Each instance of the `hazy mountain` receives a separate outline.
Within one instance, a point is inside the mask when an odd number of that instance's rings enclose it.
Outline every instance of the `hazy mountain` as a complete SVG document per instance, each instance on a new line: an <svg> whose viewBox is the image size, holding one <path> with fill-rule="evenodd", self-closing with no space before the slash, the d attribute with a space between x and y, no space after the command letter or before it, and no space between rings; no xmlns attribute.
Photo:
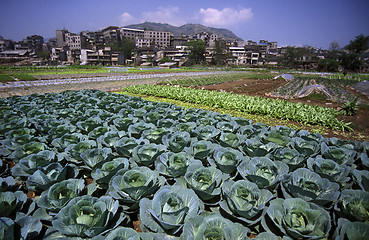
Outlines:
<svg viewBox="0 0 369 240"><path fill-rule="evenodd" d="M125 26L123 26L127 28L140 29L145 29L157 31L167 31L171 32L176 36L181 36L181 34L191 35L203 32L213 33L217 35L222 36L228 40L237 40L242 41L242 39L240 38L231 31L227 29L221 28L216 28L204 26L200 24L186 24L179 27L173 26L169 24L156 23L152 22L146 22L138 24L133 24Z"/></svg>

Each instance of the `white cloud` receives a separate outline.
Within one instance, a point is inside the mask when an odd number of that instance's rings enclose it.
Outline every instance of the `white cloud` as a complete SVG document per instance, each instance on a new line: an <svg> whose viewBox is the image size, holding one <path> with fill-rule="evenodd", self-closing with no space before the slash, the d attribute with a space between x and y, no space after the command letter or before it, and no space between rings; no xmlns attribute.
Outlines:
<svg viewBox="0 0 369 240"><path fill-rule="evenodd" d="M231 26L239 23L248 21L249 20L253 17L252 9L250 8L243 8L239 10L237 10L230 8L225 8L222 10L215 9L213 8L209 8L205 9L201 8L200 10L200 14L202 19L202 23L205 25L216 26Z"/></svg>
<svg viewBox="0 0 369 240"><path fill-rule="evenodd" d="M120 25L122 25L122 26L130 24L135 23L135 19L132 15L127 12L125 12L119 16L120 21Z"/></svg>
<svg viewBox="0 0 369 240"><path fill-rule="evenodd" d="M142 15L142 20L145 21L155 22L162 23L167 23L173 25L178 26L182 25L186 23L185 19L179 16L180 12L178 7L159 7L157 11L149 12L143 12Z"/></svg>

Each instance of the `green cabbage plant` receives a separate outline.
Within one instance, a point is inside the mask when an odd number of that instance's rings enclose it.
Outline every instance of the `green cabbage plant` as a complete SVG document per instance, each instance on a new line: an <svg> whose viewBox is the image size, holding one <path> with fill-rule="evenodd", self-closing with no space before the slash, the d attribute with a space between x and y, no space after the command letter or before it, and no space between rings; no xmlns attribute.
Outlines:
<svg viewBox="0 0 369 240"><path fill-rule="evenodd" d="M51 236L54 231L59 240L61 234L65 238L73 238L77 237L86 238L90 238L102 234L119 225L126 217L119 208L118 201L108 196L103 196L99 198L87 195L73 198L65 207L63 207L52 221L52 228L49 228L45 236L52 240Z"/></svg>
<svg viewBox="0 0 369 240"><path fill-rule="evenodd" d="M194 160L188 167L184 179L186 183L187 187L193 189L198 196L204 201L208 203L216 203L220 200L221 190L221 186L225 180L229 179L229 175L224 173L218 169L212 166L204 167L200 161ZM180 184L180 178L178 183Z"/></svg>
<svg viewBox="0 0 369 240"><path fill-rule="evenodd" d="M163 153L156 159L155 164L155 168L160 174L164 175L167 179L170 178L176 178L182 176L184 176L190 163L194 160L194 157L184 152L174 153L169 151Z"/></svg>
<svg viewBox="0 0 369 240"><path fill-rule="evenodd" d="M349 175L351 171L350 167L344 164L339 164L333 160L329 159L322 158L319 154L316 158L309 158L307 161L307 167L312 171L320 175L321 177L326 178L331 181L336 182L342 185L342 186L350 180L350 179Z"/></svg>
<svg viewBox="0 0 369 240"><path fill-rule="evenodd" d="M143 198L139 204L139 219L142 225L141 226L153 232L165 232L169 234L177 234L183 227L186 222L189 222L203 210L203 207L200 200L192 189L185 189L179 186L165 186L155 193L153 199Z"/></svg>
<svg viewBox="0 0 369 240"><path fill-rule="evenodd" d="M369 192L362 190L358 190L346 189L342 191L342 192L335 206L335 210L338 215L342 217L346 218L352 221L359 221L369 223Z"/></svg>
<svg viewBox="0 0 369 240"><path fill-rule="evenodd" d="M196 141L198 140L192 140L189 147L185 147L184 150L186 152L190 155L192 155L195 159L204 160L204 161L213 153L214 145L212 142L204 140Z"/></svg>
<svg viewBox="0 0 369 240"><path fill-rule="evenodd" d="M186 240L209 239L224 239L235 240L248 239L247 235L250 230L238 223L233 222L225 218L218 214L203 214L195 217L189 221L186 221L184 225L183 232L180 237L181 240Z"/></svg>
<svg viewBox="0 0 369 240"><path fill-rule="evenodd" d="M331 219L329 213L321 207L313 203L304 201L303 199L297 198L282 199L278 198L270 201L270 204L262 221L262 225L265 230L274 234L288 236L294 239L327 239L331 228Z"/></svg>
<svg viewBox="0 0 369 240"><path fill-rule="evenodd" d="M141 145L136 146L132 151L132 155L131 160L135 162L137 165L142 166L151 166L155 161L158 157L161 154L166 150L165 146L161 144L159 145L152 143L149 144Z"/></svg>
<svg viewBox="0 0 369 240"><path fill-rule="evenodd" d="M139 201L143 198L149 197L165 184L165 177L159 176L157 172L152 170L147 167L141 166L143 167L135 167L131 169L122 169L117 172L111 179L109 183L109 188L107 191L109 195L123 203L123 210L137 210Z"/></svg>
<svg viewBox="0 0 369 240"><path fill-rule="evenodd" d="M300 153L295 149L287 148L278 148L274 153L270 155L271 159L276 161L280 161L286 163L289 167L290 171L292 171L298 168L305 167L306 163L307 156L304 155Z"/></svg>
<svg viewBox="0 0 369 240"><path fill-rule="evenodd" d="M352 222L344 218L339 218L341 219L338 219L337 229L335 231L335 240L347 239L348 240L362 240L369 239L369 223L359 222L360 221Z"/></svg>
<svg viewBox="0 0 369 240"><path fill-rule="evenodd" d="M27 178L26 183L27 188L32 191L37 192L41 192L47 189L52 185L57 182L72 178L76 178L79 172L78 167L72 164L67 164L64 168L59 162L55 162L50 164L43 167L39 167L34 173Z"/></svg>
<svg viewBox="0 0 369 240"><path fill-rule="evenodd" d="M281 184L283 194L285 198L291 198L291 197L304 199L304 200L313 202L322 206L326 206L328 207L337 200L340 194L340 185L334 182L331 182L327 179L320 176L316 173L309 170L305 168L299 168L290 174Z"/></svg>
<svg viewBox="0 0 369 240"><path fill-rule="evenodd" d="M269 191L265 189L259 189L257 185L247 180L240 180L236 181L230 180L223 183L222 189L224 200L220 202L220 206L222 210L226 212L230 218L235 218L240 221L249 226L254 225L260 221L266 208L266 204L273 198L273 194Z"/></svg>
<svg viewBox="0 0 369 240"><path fill-rule="evenodd" d="M185 147L189 146L191 141L191 137L189 133L185 131L180 131L176 132L170 133L164 136L163 137L163 144L167 146L168 150L169 150L176 153L179 152L183 151Z"/></svg>
<svg viewBox="0 0 369 240"><path fill-rule="evenodd" d="M235 172L239 163L246 159L246 156L245 156L239 151L235 149L231 148L220 147L216 147L214 151L213 156L208 158L209 163L213 166L218 168L223 172L229 174L231 174Z"/></svg>
<svg viewBox="0 0 369 240"><path fill-rule="evenodd" d="M273 161L267 157L254 157L252 158L247 158L238 165L237 169L238 173L242 176L242 178L246 179L256 184L259 188L263 188L274 189L284 178L286 174L288 174L289 170L288 165L284 163L279 161Z"/></svg>

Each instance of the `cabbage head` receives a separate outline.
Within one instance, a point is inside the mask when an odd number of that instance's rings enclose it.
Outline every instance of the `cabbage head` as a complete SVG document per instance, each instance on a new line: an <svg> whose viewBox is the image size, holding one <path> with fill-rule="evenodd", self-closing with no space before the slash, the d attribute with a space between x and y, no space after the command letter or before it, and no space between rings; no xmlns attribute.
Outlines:
<svg viewBox="0 0 369 240"><path fill-rule="evenodd" d="M323 157L327 159L331 159L335 161L339 164L343 164L350 165L355 161L357 151L353 150L347 149L343 147L332 146L328 146L324 141L321 145L321 153Z"/></svg>
<svg viewBox="0 0 369 240"><path fill-rule="evenodd" d="M335 232L335 240L347 239L348 240L362 240L369 239L369 223L359 222L358 221L354 222L350 222L349 220L343 218L339 218L341 219L338 219L338 226Z"/></svg>
<svg viewBox="0 0 369 240"><path fill-rule="evenodd" d="M279 161L281 161L285 163L289 166L290 171L292 171L296 169L301 167L305 167L306 163L307 156L304 155L300 153L295 149L287 148L279 148L270 156L272 160Z"/></svg>
<svg viewBox="0 0 369 240"><path fill-rule="evenodd" d="M216 128L212 125L200 125L192 131L192 135L193 134L200 140L206 140L210 141L214 139L220 134L220 130Z"/></svg>
<svg viewBox="0 0 369 240"><path fill-rule="evenodd" d="M350 179L349 175L351 171L350 167L344 164L339 164L333 160L329 159L322 158L319 154L316 158L309 158L307 161L307 165L310 170L320 175L321 177L326 178L331 181L336 182L342 185L342 186L350 180Z"/></svg>
<svg viewBox="0 0 369 240"><path fill-rule="evenodd" d="M204 160L205 160L213 153L214 145L212 142L204 140L200 140L200 141L193 140L192 142L191 140L190 146L183 149L189 154L192 155L195 159Z"/></svg>
<svg viewBox="0 0 369 240"><path fill-rule="evenodd" d="M97 167L100 167L102 164L111 160L112 150L109 148L91 148L93 149L89 149L80 154L80 156L82 159L87 169L91 170Z"/></svg>
<svg viewBox="0 0 369 240"><path fill-rule="evenodd" d="M109 229L114 228L120 224L126 217L120 210L118 201L115 200L108 196L103 196L99 198L87 195L73 198L65 207L64 206L52 221L52 229L70 238L75 237L90 238L105 233Z"/></svg>
<svg viewBox="0 0 369 240"><path fill-rule="evenodd" d="M155 162L155 169L161 174L167 177L168 178L176 178L182 176L184 176L190 163L194 160L193 156L190 155L184 152L175 153L168 151L170 152L165 152L160 155Z"/></svg>
<svg viewBox="0 0 369 240"><path fill-rule="evenodd" d="M135 147L141 144L145 144L148 143L148 140L134 139L136 138L130 137L124 137L122 138L116 142L115 141L114 147L120 156L125 157L131 157L133 150Z"/></svg>
<svg viewBox="0 0 369 240"><path fill-rule="evenodd" d="M124 204L124 210L134 210L138 208L138 203L141 199L145 197L149 197L165 184L165 177L159 176L157 172L152 170L147 167L141 166L143 167L135 167L131 169L122 169L117 172L112 178L109 183L108 194L114 198L120 201Z"/></svg>
<svg viewBox="0 0 369 240"><path fill-rule="evenodd" d="M83 161L80 155L87 150L92 149L97 147L97 145L96 141L90 140L84 140L86 141L82 141L75 144L70 144L65 150L66 155L66 159L71 162L73 162L77 164L80 164L81 161Z"/></svg>
<svg viewBox="0 0 369 240"><path fill-rule="evenodd" d="M27 156L21 159L11 170L13 176L16 176L27 177L33 174L38 168L46 166L55 161L55 154L53 151L45 150L44 150L37 153L34 153Z"/></svg>
<svg viewBox="0 0 369 240"><path fill-rule="evenodd" d="M292 140L291 144L292 148L297 150L300 154L311 157L313 157L320 153L320 146L319 142L312 140L307 140L300 137L294 137L296 138L292 138Z"/></svg>
<svg viewBox="0 0 369 240"><path fill-rule="evenodd" d="M176 153L179 152L183 151L185 147L189 146L191 141L191 137L189 133L185 131L177 131L179 132L170 133L164 136L163 137L163 144L165 144L169 150Z"/></svg>
<svg viewBox="0 0 369 240"><path fill-rule="evenodd" d="M246 158L241 152L237 150L232 148L216 147L212 157L208 158L209 163L213 166L218 168L223 172L229 174L231 174L235 172L239 163Z"/></svg>
<svg viewBox="0 0 369 240"><path fill-rule="evenodd" d="M321 207L313 203L304 201L303 199L297 198L282 199L278 198L270 201L270 205L267 209L266 214L262 220L262 225L265 230L274 234L288 236L294 239L327 239L329 233L331 228L331 219L329 213Z"/></svg>
<svg viewBox="0 0 369 240"><path fill-rule="evenodd" d="M247 156L254 157L262 157L267 155L272 152L277 148L276 144L272 142L267 142L269 143L265 144L261 141L260 137L253 137L255 138L247 139L240 144L239 149L244 152Z"/></svg>
<svg viewBox="0 0 369 240"><path fill-rule="evenodd" d="M124 135L125 137L125 132L123 131L111 131L107 132L103 135L99 137L98 136L97 143L101 143L104 147L107 147L112 148L116 142L122 138Z"/></svg>
<svg viewBox="0 0 369 240"><path fill-rule="evenodd" d="M155 161L161 153L162 154L166 149L167 148L163 145L159 145L152 143L149 144L141 145L136 146L133 150L132 152L132 156L130 160L134 161L137 165L142 166L151 166Z"/></svg>
<svg viewBox="0 0 369 240"><path fill-rule="evenodd" d="M369 171L367 170L356 170L356 169L352 171L352 176L353 174L356 183L362 190L369 191Z"/></svg>
<svg viewBox="0 0 369 240"><path fill-rule="evenodd" d="M260 188L265 188L274 189L280 181L282 181L285 175L288 174L289 170L288 166L284 163L279 161L273 161L267 157L254 157L252 158L248 158L241 162L237 168L238 172L243 178L248 180L254 183Z"/></svg>
<svg viewBox="0 0 369 240"><path fill-rule="evenodd" d="M129 165L129 163L128 159L124 158L114 158L113 160L103 163L101 167L97 168L94 169L91 173L91 175L94 181L98 184L100 188L106 189L110 180L116 173L118 171L123 168L124 169L128 169Z"/></svg>
<svg viewBox="0 0 369 240"><path fill-rule="evenodd" d="M189 222L203 210L203 207L200 200L192 189L185 189L179 186L164 186L155 193L152 200L145 198L141 199L139 206L140 210L139 215L139 219L142 225L141 225L153 232L165 232L169 234L177 234L183 227L184 223Z"/></svg>
<svg viewBox="0 0 369 240"><path fill-rule="evenodd" d="M238 147L246 138L245 136L238 134L223 132L222 132L219 137L219 142L221 146L226 147L234 148L238 148Z"/></svg>
<svg viewBox="0 0 369 240"><path fill-rule="evenodd" d="M84 179L69 179L54 184L48 189L43 192L40 197L37 201L37 205L42 208L46 209L50 215L54 215L68 203L72 198L82 195L82 192L85 188Z"/></svg>
<svg viewBox="0 0 369 240"><path fill-rule="evenodd" d="M200 161L194 160L189 166L185 175L185 180L189 188L193 189L198 196L204 201L218 201L221 194L221 186L225 180L229 178L229 175L221 172L220 170L212 166L208 167L204 167Z"/></svg>
<svg viewBox="0 0 369 240"><path fill-rule="evenodd" d="M59 162L55 162L43 167L39 167L34 173L27 178L26 185L29 190L36 192L41 192L47 189L52 185L57 182L68 179L72 178L76 178L79 172L79 170L76 166L72 164L67 164L64 168Z"/></svg>
<svg viewBox="0 0 369 240"><path fill-rule="evenodd" d="M235 240L248 239L247 234L250 230L238 223L233 222L225 218L218 214L211 214L207 215L203 214L195 217L189 221L186 221L184 225L183 232L180 237L181 240L219 239Z"/></svg>
<svg viewBox="0 0 369 240"><path fill-rule="evenodd" d="M27 200L27 195L20 191L12 192L6 191L8 192L0 192L0 217L7 217L12 218L15 216L16 212L22 209Z"/></svg>
<svg viewBox="0 0 369 240"><path fill-rule="evenodd" d="M369 223L369 192L362 190L358 190L346 189L342 191L342 192L339 198L335 207L335 211L342 217L346 218L352 221L359 221Z"/></svg>
<svg viewBox="0 0 369 240"><path fill-rule="evenodd" d="M230 180L223 183L222 189L224 200L220 202L220 206L229 216L234 217L248 226L253 225L259 222L263 216L263 212L266 208L266 204L273 198L273 194L269 191L265 189L259 189L257 185L247 180L240 180L236 181Z"/></svg>
<svg viewBox="0 0 369 240"><path fill-rule="evenodd" d="M286 178L284 182L281 184L284 197L287 198L294 197L303 199L307 201L310 201L322 206L328 206L337 200L340 194L340 185L334 182L330 182L328 179L320 177L317 173L313 172L308 169L304 168L299 168L293 172L290 176Z"/></svg>

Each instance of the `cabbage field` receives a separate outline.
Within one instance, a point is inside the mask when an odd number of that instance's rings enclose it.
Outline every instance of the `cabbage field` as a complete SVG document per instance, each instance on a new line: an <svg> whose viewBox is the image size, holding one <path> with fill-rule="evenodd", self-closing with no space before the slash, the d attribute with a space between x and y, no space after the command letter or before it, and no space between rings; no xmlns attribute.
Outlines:
<svg viewBox="0 0 369 240"><path fill-rule="evenodd" d="M0 239L135 239L212 239L369 239L369 143L327 138L319 134L280 126L272 127L242 118L193 108L186 109L169 103L148 101L141 98L95 90L70 91L0 98L0 183Z"/></svg>

